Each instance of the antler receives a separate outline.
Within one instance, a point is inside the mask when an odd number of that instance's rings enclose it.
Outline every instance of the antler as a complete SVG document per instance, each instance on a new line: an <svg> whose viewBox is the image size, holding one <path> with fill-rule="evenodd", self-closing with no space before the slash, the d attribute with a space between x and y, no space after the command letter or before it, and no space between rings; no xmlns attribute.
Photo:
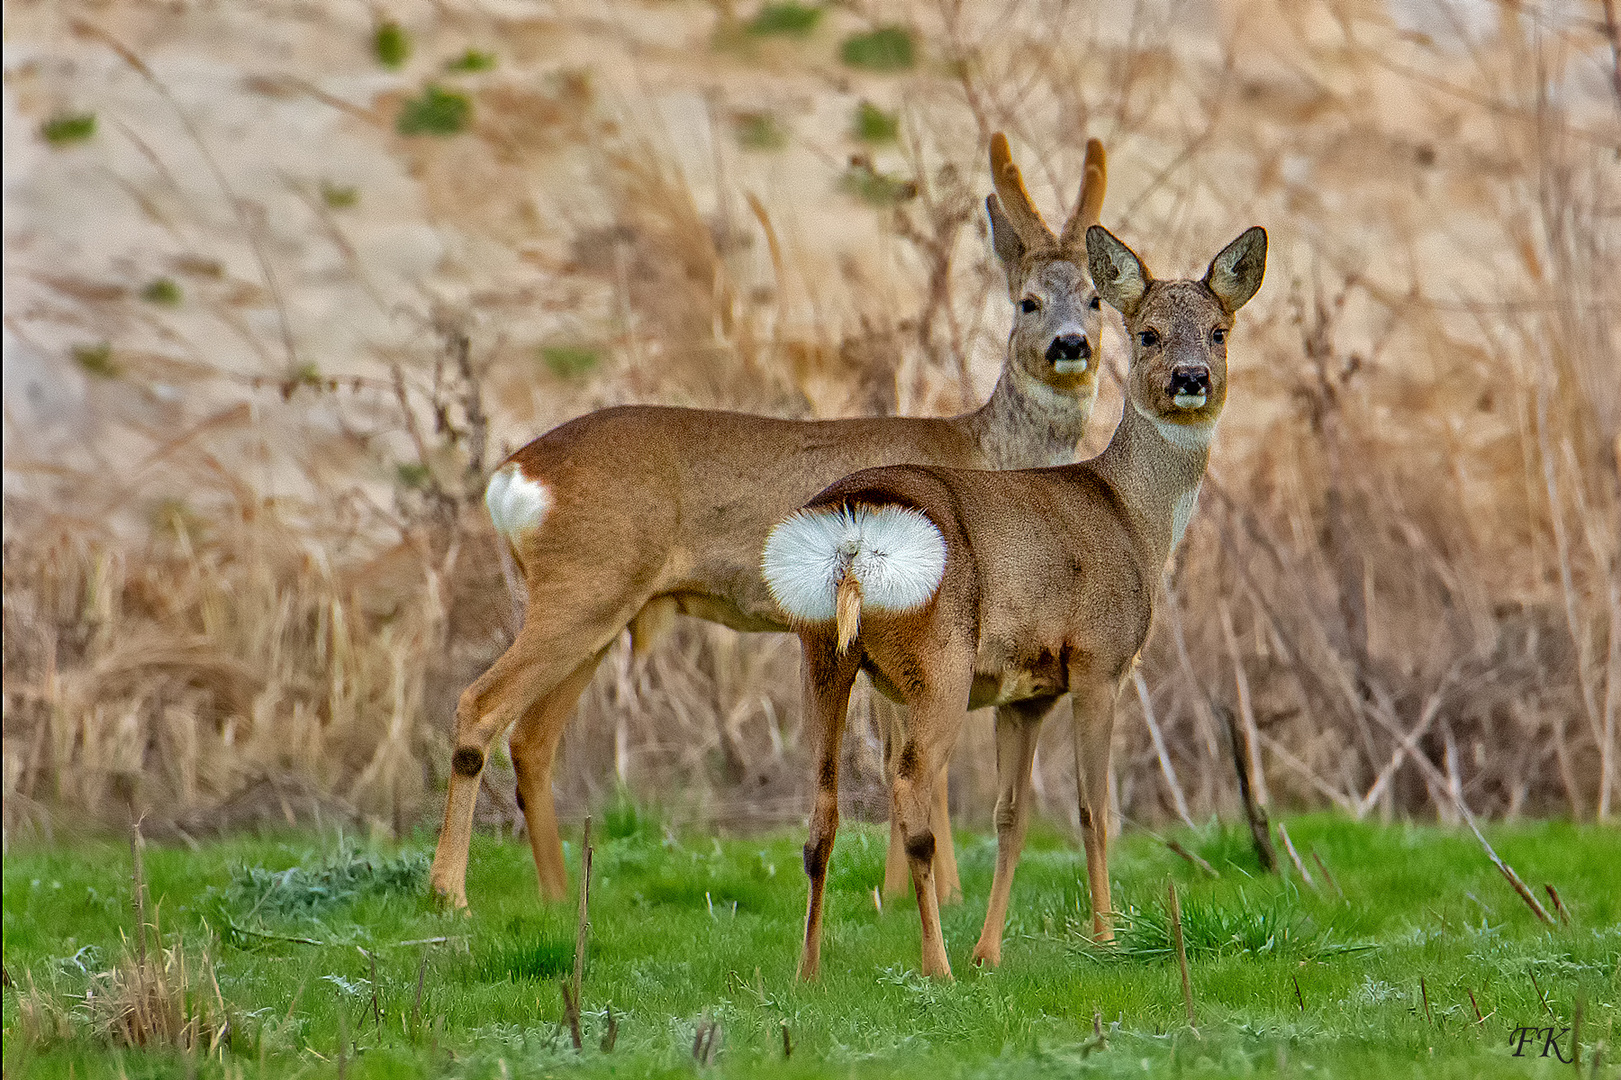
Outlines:
<svg viewBox="0 0 1621 1080"><path fill-rule="evenodd" d="M1086 230L1092 225L1099 223L1106 186L1106 155L1100 140L1093 138L1088 140L1085 161L1084 173L1075 210L1063 229L1060 242L1064 247L1084 247Z"/></svg>
<svg viewBox="0 0 1621 1080"><path fill-rule="evenodd" d="M1037 210L1025 186L1019 169L1012 159L1007 137L998 131L991 138L989 150L993 181L1004 211L1013 227L1027 246L1031 248L1056 244L1059 240Z"/></svg>

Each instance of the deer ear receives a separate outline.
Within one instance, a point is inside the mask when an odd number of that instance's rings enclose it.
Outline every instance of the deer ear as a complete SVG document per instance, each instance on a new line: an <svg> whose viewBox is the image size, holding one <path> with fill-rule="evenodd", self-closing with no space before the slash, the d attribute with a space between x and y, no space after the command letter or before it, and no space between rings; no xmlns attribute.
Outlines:
<svg viewBox="0 0 1621 1080"><path fill-rule="evenodd" d="M1229 315L1234 313L1253 297L1261 285L1264 273L1267 249L1267 233L1258 226L1247 230L1225 248L1212 260L1203 281L1223 305Z"/></svg>
<svg viewBox="0 0 1621 1080"><path fill-rule="evenodd" d="M1013 288L1019 266L1027 250L1026 245L1003 209L996 194L987 195L986 206L990 222L993 248L1004 269L1008 280L1010 292Z"/></svg>
<svg viewBox="0 0 1621 1080"><path fill-rule="evenodd" d="M1088 267L1094 286L1105 301L1129 318L1133 316L1145 296L1152 279L1146 267L1132 251L1101 225L1091 225L1086 232Z"/></svg>

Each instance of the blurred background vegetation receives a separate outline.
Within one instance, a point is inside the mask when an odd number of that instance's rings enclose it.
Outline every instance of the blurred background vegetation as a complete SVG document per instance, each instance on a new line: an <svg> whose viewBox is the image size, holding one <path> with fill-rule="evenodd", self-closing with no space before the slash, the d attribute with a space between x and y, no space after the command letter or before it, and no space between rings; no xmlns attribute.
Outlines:
<svg viewBox="0 0 1621 1080"><path fill-rule="evenodd" d="M1010 318L981 211L989 134L1003 129L1050 219L1069 207L1088 135L1112 154L1104 221L1164 273L1184 273L1249 223L1272 233L1267 283L1233 338L1234 389L1199 510L1168 580L1157 629L1117 723L1115 797L1127 822L1200 817L1235 806L1226 717L1255 745L1264 800L1371 814L1613 815L1621 790L1615 715L1621 691L1621 273L1621 60L1605 3L1162 0L856 0L824 5L689 0L92 2L7 0L5 57L4 796L6 836L148 815L148 831L195 835L257 822L338 817L396 830L436 818L456 693L502 650L515 625L479 495L501 456L570 416L612 403L652 401L806 416L961 411L990 391ZM724 826L797 819L806 807L794 640L688 623L645 662L622 648L603 666L564 741L558 797L575 814L626 787L678 819ZM852 709L847 812L883 816L878 746L864 688ZM990 724L971 720L953 774L955 809L984 822L994 801ZM1059 824L1076 814L1067 722L1052 723L1041 744L1035 792ZM1118 415L1122 343L1109 329L1106 383L1086 453L1102 448ZM499 829L518 824L498 754L480 813Z"/></svg>

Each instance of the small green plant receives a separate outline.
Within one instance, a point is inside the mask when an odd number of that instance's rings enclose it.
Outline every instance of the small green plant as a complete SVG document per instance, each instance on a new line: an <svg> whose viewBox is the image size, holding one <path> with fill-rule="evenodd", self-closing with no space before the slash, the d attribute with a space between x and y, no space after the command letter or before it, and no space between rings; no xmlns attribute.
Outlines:
<svg viewBox="0 0 1621 1080"><path fill-rule="evenodd" d="M159 277L148 283L141 291L141 298L149 302L165 306L178 306L183 299L181 287L170 277Z"/></svg>
<svg viewBox="0 0 1621 1080"><path fill-rule="evenodd" d="M1236 904L1188 895L1182 902L1182 919L1186 953L1191 958L1244 954L1310 959L1319 959L1371 950L1375 945L1343 939L1332 919L1325 926L1300 909L1298 894L1291 889L1250 903L1240 888ZM1102 950L1091 940L1091 912L1078 893L1074 897L1074 910L1067 923L1079 953L1097 960L1145 961L1173 955L1170 923L1165 907L1126 905L1121 914L1114 945Z"/></svg>
<svg viewBox="0 0 1621 1080"><path fill-rule="evenodd" d="M72 350L73 359L80 368L87 373L98 378L113 379L122 375L122 367L116 362L110 343L102 342L94 344L74 346Z"/></svg>
<svg viewBox="0 0 1621 1080"><path fill-rule="evenodd" d="M221 909L240 918L301 917L313 915L363 896L388 893L406 896L421 891L427 878L428 858L425 852L406 852L393 856L358 851L345 843L321 865L311 868L296 866L275 873L256 866L235 867L220 899Z"/></svg>
<svg viewBox="0 0 1621 1080"><path fill-rule="evenodd" d="M407 31L397 23L391 20L380 23L376 28L373 41L374 53L379 63L386 68L397 69L403 66L408 60L412 51L412 43Z"/></svg>
<svg viewBox="0 0 1621 1080"><path fill-rule="evenodd" d="M589 373L598 365L600 358L598 351L588 346L578 345L549 345L540 347L539 353L542 364L554 375L561 378L577 378Z"/></svg>
<svg viewBox="0 0 1621 1080"><path fill-rule="evenodd" d="M915 182L877 171L866 160L854 160L840 180L840 189L870 205L881 208L888 208L916 197L918 190Z"/></svg>
<svg viewBox="0 0 1621 1080"><path fill-rule="evenodd" d="M445 89L430 83L419 98L407 99L403 104L395 126L401 135L429 134L443 136L456 134L465 128L471 116L472 102L463 94Z"/></svg>
<svg viewBox="0 0 1621 1080"><path fill-rule="evenodd" d="M771 112L749 112L736 115L734 122L736 137L740 146L745 150L760 151L775 151L783 149L788 144L788 131Z"/></svg>
<svg viewBox="0 0 1621 1080"><path fill-rule="evenodd" d="M762 6L746 27L747 33L757 36L783 35L788 36L805 36L811 33L819 23L823 14L823 8L798 3L793 0L779 3L768 3Z"/></svg>
<svg viewBox="0 0 1621 1080"><path fill-rule="evenodd" d="M896 25L886 25L867 33L854 35L846 39L841 48L841 59L848 66L879 72L892 72L910 69L915 63L915 48L910 31Z"/></svg>
<svg viewBox="0 0 1621 1080"><path fill-rule="evenodd" d="M859 140L874 144L892 142L898 137L899 125L899 114L884 111L868 101L862 100L855 110L853 125L853 134Z"/></svg>
<svg viewBox="0 0 1621 1080"><path fill-rule="evenodd" d="M58 147L84 141L94 136L97 129L97 120L94 113L66 113L55 115L40 125L40 135L50 144Z"/></svg>
<svg viewBox="0 0 1621 1080"><path fill-rule="evenodd" d="M426 465L414 462L401 462L396 465L396 474L399 484L407 489L418 490L426 487L430 478L430 470Z"/></svg>
<svg viewBox="0 0 1621 1080"><path fill-rule="evenodd" d="M463 54L448 61L445 66L446 71L456 73L467 73L491 70L496 66L496 58L493 53L469 48Z"/></svg>
<svg viewBox="0 0 1621 1080"><path fill-rule="evenodd" d="M323 202L331 209L345 209L355 206L359 200L359 189L353 185L341 185L324 179L320 184L319 190Z"/></svg>

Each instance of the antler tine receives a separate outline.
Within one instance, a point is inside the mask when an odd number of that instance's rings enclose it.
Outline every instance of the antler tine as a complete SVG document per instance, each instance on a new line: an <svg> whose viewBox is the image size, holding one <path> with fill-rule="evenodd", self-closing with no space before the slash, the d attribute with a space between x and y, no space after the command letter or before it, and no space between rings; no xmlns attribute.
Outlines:
<svg viewBox="0 0 1621 1080"><path fill-rule="evenodd" d="M1034 247L1057 242L1056 236L1037 210L1023 181L1021 172L1012 159L1007 137L998 131L992 136L990 144L990 161L993 180L1003 208L1010 222L1028 246Z"/></svg>
<svg viewBox="0 0 1621 1080"><path fill-rule="evenodd" d="M1067 247L1083 246L1086 229L1100 222L1101 212L1107 181L1106 155L1100 140L1093 138L1088 140L1083 178L1076 207L1072 215L1064 227L1060 243Z"/></svg>

